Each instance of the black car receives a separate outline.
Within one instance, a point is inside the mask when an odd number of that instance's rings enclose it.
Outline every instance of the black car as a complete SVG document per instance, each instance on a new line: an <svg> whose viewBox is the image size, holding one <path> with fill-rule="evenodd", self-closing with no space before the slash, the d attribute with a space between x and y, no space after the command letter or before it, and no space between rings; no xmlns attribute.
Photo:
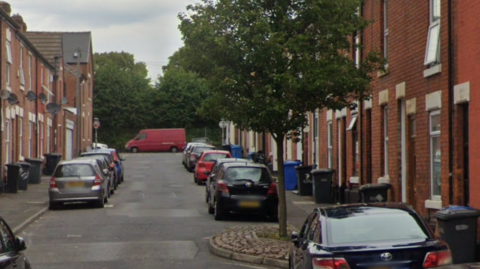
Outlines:
<svg viewBox="0 0 480 269"><path fill-rule="evenodd" d="M81 157L94 156L104 156L108 161L109 165L109 169L113 169L114 179L114 190L116 190L118 186L121 182L121 176L116 168L115 158L114 157L113 152L106 150L101 150L103 151L97 150L92 150L94 151L84 152L80 154Z"/></svg>
<svg viewBox="0 0 480 269"><path fill-rule="evenodd" d="M186 161L189 156L188 156L190 153L193 147L193 146L200 145L208 145L204 143L190 142L188 142L183 151L182 162L182 163L187 170L187 161Z"/></svg>
<svg viewBox="0 0 480 269"><path fill-rule="evenodd" d="M208 176L205 186L206 186L205 195L205 200L207 204L209 201L210 195L210 191L212 180L212 179L224 163L228 163L239 162L239 163L246 162L251 162L251 160L244 159L238 158L223 158L221 159L217 159L213 164L211 171L206 173Z"/></svg>
<svg viewBox="0 0 480 269"><path fill-rule="evenodd" d="M20 237L16 237L4 219L0 217L0 268L23 268L28 269L32 267L24 252L22 251L26 250L26 245L24 239Z"/></svg>
<svg viewBox="0 0 480 269"><path fill-rule="evenodd" d="M451 264L452 259L449 247L444 241L436 238L431 230L408 204L400 203L375 203L373 204L356 204L319 208L315 209L307 218L300 232L292 232L292 239L295 246L291 251L289 257L289 268L329 268L356 269L385 268L401 269L431 268Z"/></svg>
<svg viewBox="0 0 480 269"><path fill-rule="evenodd" d="M198 160L202 154L203 151L208 150L213 150L216 148L213 146L202 144L198 145L194 145L188 153L187 151L186 162L186 167L188 171L193 172L193 171Z"/></svg>
<svg viewBox="0 0 480 269"><path fill-rule="evenodd" d="M210 197L208 204L208 212L215 215L215 220L224 219L231 212L252 213L266 215L271 222L278 222L278 197L277 188L266 166L265 165L253 163L246 161L241 163L224 163L211 180Z"/></svg>

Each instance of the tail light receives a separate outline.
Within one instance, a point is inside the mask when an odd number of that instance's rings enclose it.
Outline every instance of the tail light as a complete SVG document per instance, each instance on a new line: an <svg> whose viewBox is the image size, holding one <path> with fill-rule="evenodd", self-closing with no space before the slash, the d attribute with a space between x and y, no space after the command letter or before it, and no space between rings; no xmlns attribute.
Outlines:
<svg viewBox="0 0 480 269"><path fill-rule="evenodd" d="M53 188L58 188L57 183L56 185L56 181L54 177L52 177L50 181L50 187Z"/></svg>
<svg viewBox="0 0 480 269"><path fill-rule="evenodd" d="M97 174L95 179L94 182L93 186L100 186L101 184L101 179L99 175Z"/></svg>
<svg viewBox="0 0 480 269"><path fill-rule="evenodd" d="M272 195L277 194L277 188L276 184L272 182L268 190L268 195Z"/></svg>
<svg viewBox="0 0 480 269"><path fill-rule="evenodd" d="M344 258L313 258L312 262L313 264L313 268L316 269L350 269L350 268L348 264Z"/></svg>
<svg viewBox="0 0 480 269"><path fill-rule="evenodd" d="M227 184L222 180L219 180L217 184L217 191L225 193L227 193L228 195L229 191Z"/></svg>
<svg viewBox="0 0 480 269"><path fill-rule="evenodd" d="M112 162L109 166L109 167L112 171L115 167L115 164L113 163Z"/></svg>
<svg viewBox="0 0 480 269"><path fill-rule="evenodd" d="M423 265L424 268L429 268L438 267L440 266L452 264L452 260L451 251L449 250L442 250L444 251L428 252L426 255Z"/></svg>

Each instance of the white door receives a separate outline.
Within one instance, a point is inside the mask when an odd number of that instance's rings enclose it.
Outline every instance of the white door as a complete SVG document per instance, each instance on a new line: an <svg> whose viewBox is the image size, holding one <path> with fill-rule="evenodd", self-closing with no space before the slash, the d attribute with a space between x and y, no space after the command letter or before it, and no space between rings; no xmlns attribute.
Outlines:
<svg viewBox="0 0 480 269"><path fill-rule="evenodd" d="M65 151L66 151L65 155L65 159L68 160L73 158L73 154L72 156L73 150L73 130L67 128L66 131L66 144L65 142L66 147Z"/></svg>

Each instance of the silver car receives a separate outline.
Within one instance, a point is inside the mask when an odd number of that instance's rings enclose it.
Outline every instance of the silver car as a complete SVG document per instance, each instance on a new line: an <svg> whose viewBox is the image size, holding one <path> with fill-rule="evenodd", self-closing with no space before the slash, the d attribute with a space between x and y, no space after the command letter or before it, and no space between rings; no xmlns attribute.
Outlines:
<svg viewBox="0 0 480 269"><path fill-rule="evenodd" d="M49 206L51 210L55 209L65 202L83 201L81 202L94 202L96 207L103 208L108 201L108 177L107 179L108 170L102 170L95 159L72 159L74 160L63 161L58 164L51 179L49 189Z"/></svg>

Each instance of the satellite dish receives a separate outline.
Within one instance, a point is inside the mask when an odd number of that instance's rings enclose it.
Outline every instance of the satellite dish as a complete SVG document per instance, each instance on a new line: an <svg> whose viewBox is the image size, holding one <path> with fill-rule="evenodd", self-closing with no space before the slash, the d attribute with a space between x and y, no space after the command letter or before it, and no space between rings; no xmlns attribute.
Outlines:
<svg viewBox="0 0 480 269"><path fill-rule="evenodd" d="M9 105L14 105L18 103L19 103L18 97L13 93L10 93L10 95L7 100L9 100L7 101L11 104Z"/></svg>
<svg viewBox="0 0 480 269"><path fill-rule="evenodd" d="M68 98L67 97L63 97L61 101L61 104L64 105L68 103Z"/></svg>
<svg viewBox="0 0 480 269"><path fill-rule="evenodd" d="M50 114L55 115L61 110L61 106L56 103L48 103L46 107L47 110Z"/></svg>
<svg viewBox="0 0 480 269"><path fill-rule="evenodd" d="M2 100L6 100L8 99L10 95L10 91L9 91L5 89L4 89L0 91L0 97Z"/></svg>
<svg viewBox="0 0 480 269"><path fill-rule="evenodd" d="M37 95L32 91L29 91L27 94L27 99L30 101L35 101L37 99Z"/></svg>
<svg viewBox="0 0 480 269"><path fill-rule="evenodd" d="M38 98L40 98L38 99L42 102L40 103L45 103L47 101L47 97L44 93L40 93Z"/></svg>

